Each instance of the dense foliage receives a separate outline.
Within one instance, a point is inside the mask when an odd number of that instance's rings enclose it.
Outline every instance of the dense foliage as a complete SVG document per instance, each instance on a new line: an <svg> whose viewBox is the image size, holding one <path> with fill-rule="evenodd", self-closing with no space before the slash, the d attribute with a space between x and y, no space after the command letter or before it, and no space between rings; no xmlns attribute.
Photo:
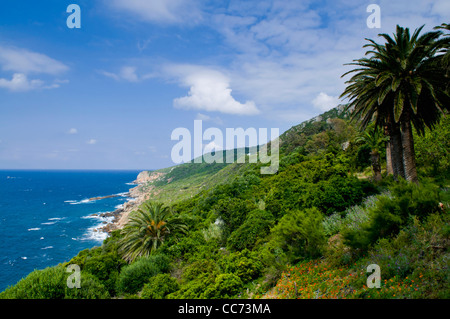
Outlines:
<svg viewBox="0 0 450 319"><path fill-rule="evenodd" d="M131 223L122 230L114 231L101 247L84 250L66 263L34 272L0 294L1 298L203 298L450 298L448 265L450 231L449 222L450 200L449 184L450 172L450 121L447 115L431 128L420 127L420 134L413 130L419 183L408 183L398 176L396 181L389 173L386 140L379 132L375 140L373 129L361 134L350 120L347 108L340 106L314 119L294 127L281 135L279 171L273 175L260 175L261 164L190 164L168 169L164 179L151 183L151 188L167 191L169 195L154 197L161 203L151 200L130 216ZM372 263L381 267L381 287L377 289L367 287L367 267ZM68 288L66 267L71 264L79 265L81 272L81 288Z"/></svg>

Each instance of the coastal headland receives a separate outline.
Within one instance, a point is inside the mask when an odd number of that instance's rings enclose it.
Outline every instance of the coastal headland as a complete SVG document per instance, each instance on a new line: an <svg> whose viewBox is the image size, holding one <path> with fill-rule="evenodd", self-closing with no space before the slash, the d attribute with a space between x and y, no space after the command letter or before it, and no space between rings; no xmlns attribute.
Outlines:
<svg viewBox="0 0 450 319"><path fill-rule="evenodd" d="M128 216L132 211L137 210L140 205L147 200L150 199L150 194L148 191L148 186L144 189L147 184L156 180L166 174L161 172L143 171L138 174L136 180L132 183L137 185L129 190L126 196L131 198L131 199L112 212L107 212L97 215L100 217L113 217L112 221L103 226L96 230L108 233L118 229L122 229L128 220ZM89 200L96 200L113 197L122 196L117 194L113 195L103 196L92 198Z"/></svg>

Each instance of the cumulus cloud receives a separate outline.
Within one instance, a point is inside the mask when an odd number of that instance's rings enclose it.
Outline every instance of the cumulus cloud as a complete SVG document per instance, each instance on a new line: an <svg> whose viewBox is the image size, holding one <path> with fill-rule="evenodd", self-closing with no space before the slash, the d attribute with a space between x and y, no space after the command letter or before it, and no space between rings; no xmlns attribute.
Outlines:
<svg viewBox="0 0 450 319"><path fill-rule="evenodd" d="M77 134L78 132L79 131L75 128L70 128L67 133L70 134Z"/></svg>
<svg viewBox="0 0 450 319"><path fill-rule="evenodd" d="M260 112L253 101L247 101L244 103L238 102L232 95L232 90L230 87L230 79L222 73L218 71L202 67L190 66L171 66L169 69L178 76L181 85L190 88L187 96L174 99L173 103L175 108L200 110L207 111L214 111L228 114L249 115L257 114Z"/></svg>
<svg viewBox="0 0 450 319"><path fill-rule="evenodd" d="M312 105L313 103L314 107L324 112L329 110L335 107L339 104L339 98L335 96L330 96L323 92L321 92L312 100Z"/></svg>
<svg viewBox="0 0 450 319"><path fill-rule="evenodd" d="M135 16L144 21L148 22L170 24L175 24L183 22L194 23L201 19L201 12L199 9L199 2L195 0L150 0L152 1L144 0L110 0L104 3L113 7L113 8L127 12Z"/></svg>

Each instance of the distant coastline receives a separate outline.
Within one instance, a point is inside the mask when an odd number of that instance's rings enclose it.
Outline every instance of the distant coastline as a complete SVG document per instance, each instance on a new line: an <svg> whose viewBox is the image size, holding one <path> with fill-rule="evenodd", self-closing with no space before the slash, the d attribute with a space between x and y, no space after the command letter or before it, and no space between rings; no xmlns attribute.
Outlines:
<svg viewBox="0 0 450 319"><path fill-rule="evenodd" d="M97 215L100 217L113 217L112 221L101 227L97 228L97 231L105 232L109 234L113 231L118 229L122 229L127 222L129 214L133 211L138 209L139 206L145 201L149 199L149 193L144 191L143 186L149 182L153 181L159 178L163 173L158 172L146 171L141 171L138 175L134 181L128 184L137 186L130 189L127 195L130 199L122 205L115 210L111 212L106 212ZM94 198L92 200L112 197L117 195L110 195L102 197Z"/></svg>

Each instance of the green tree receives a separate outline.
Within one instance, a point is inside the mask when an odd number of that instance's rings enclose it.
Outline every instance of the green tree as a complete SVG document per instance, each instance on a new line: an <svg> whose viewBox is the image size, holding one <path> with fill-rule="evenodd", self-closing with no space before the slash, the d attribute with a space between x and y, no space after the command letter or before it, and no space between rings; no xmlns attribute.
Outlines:
<svg viewBox="0 0 450 319"><path fill-rule="evenodd" d="M403 171L405 178L409 181L417 182L417 176L412 129L412 124L422 135L426 127L432 128L439 121L444 109L450 106L450 97L445 91L446 76L442 66L436 62L440 59L437 54L448 45L450 38L441 38L442 32L438 31L428 32L420 36L423 26L419 28L411 35L408 28L398 26L393 38L385 33L379 35L387 41L383 46L370 39L365 39L370 42L364 46L371 49L365 53L370 57L358 59L348 65L358 66L342 76L352 73L357 73L346 83L350 83L341 96L346 96L350 98L349 107L355 107L353 117L360 118L362 127L366 127L375 117L376 127L385 128L391 138L390 143L394 175L403 176L399 161L400 153L403 160ZM398 127L400 131L401 142L399 146Z"/></svg>
<svg viewBox="0 0 450 319"><path fill-rule="evenodd" d="M136 211L130 213L129 220L122 230L123 237L119 244L119 250L126 261L131 262L138 257L144 256L148 256L160 246L168 236L180 234L185 234L187 231L187 227L183 221L177 216L173 210L160 203L146 202Z"/></svg>

